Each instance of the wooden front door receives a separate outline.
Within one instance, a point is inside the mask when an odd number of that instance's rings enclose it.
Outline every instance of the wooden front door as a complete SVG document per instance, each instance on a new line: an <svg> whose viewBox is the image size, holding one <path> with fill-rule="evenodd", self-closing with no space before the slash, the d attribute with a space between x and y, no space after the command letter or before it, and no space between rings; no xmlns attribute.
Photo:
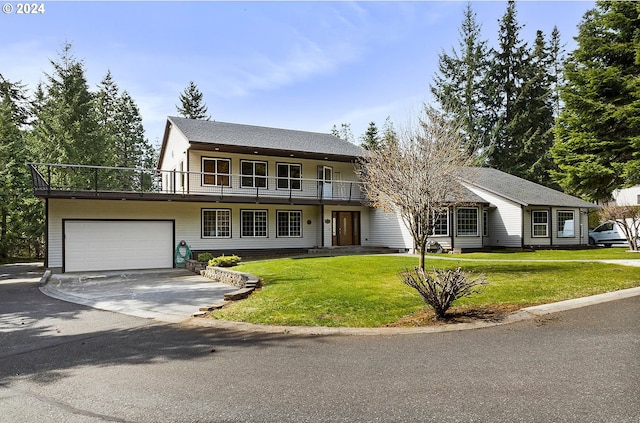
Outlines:
<svg viewBox="0 0 640 423"><path fill-rule="evenodd" d="M343 246L360 245L360 212L356 211L334 211L332 214L332 246Z"/></svg>

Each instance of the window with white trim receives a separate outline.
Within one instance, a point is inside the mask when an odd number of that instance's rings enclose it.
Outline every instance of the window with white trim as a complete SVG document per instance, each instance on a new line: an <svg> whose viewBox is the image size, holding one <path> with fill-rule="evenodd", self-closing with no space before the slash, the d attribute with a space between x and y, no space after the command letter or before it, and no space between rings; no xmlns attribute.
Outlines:
<svg viewBox="0 0 640 423"><path fill-rule="evenodd" d="M225 186L229 187L231 184L230 178L231 172L231 161L228 159L202 158L202 185Z"/></svg>
<svg viewBox="0 0 640 423"><path fill-rule="evenodd" d="M302 211L277 211L277 237L302 237Z"/></svg>
<svg viewBox="0 0 640 423"><path fill-rule="evenodd" d="M532 237L548 237L548 217L549 213L545 210L534 210L531 212L532 220Z"/></svg>
<svg viewBox="0 0 640 423"><path fill-rule="evenodd" d="M574 211L570 210L561 210L557 212L558 224L558 231L557 236L560 238L564 238L575 237L575 216Z"/></svg>
<svg viewBox="0 0 640 423"><path fill-rule="evenodd" d="M449 214L447 209L438 214L437 218L435 219L433 231L433 236L448 236L448 232L449 222L448 216Z"/></svg>
<svg viewBox="0 0 640 423"><path fill-rule="evenodd" d="M246 188L267 188L267 162L261 161L251 161L243 160L241 163L241 187Z"/></svg>
<svg viewBox="0 0 640 423"><path fill-rule="evenodd" d="M301 164L277 163L277 189L282 189L301 190Z"/></svg>
<svg viewBox="0 0 640 423"><path fill-rule="evenodd" d="M459 208L456 210L457 232L457 236L478 236L478 208Z"/></svg>
<svg viewBox="0 0 640 423"><path fill-rule="evenodd" d="M202 209L201 223L202 233L202 238L231 238L231 209Z"/></svg>
<svg viewBox="0 0 640 423"><path fill-rule="evenodd" d="M267 237L267 210L241 210L241 237Z"/></svg>

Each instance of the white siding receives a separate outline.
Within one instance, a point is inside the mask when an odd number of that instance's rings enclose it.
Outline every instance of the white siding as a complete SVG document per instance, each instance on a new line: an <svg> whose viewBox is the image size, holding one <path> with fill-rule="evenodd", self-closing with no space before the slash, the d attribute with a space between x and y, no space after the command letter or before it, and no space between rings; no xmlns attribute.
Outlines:
<svg viewBox="0 0 640 423"><path fill-rule="evenodd" d="M182 170L187 171L187 153L189 146L189 142L179 131L174 128L171 128L168 134L167 142L162 162L159 167L160 169L170 171L174 170L179 171L181 170L181 163L182 165ZM181 186L182 179L179 174L173 175L169 173L165 173L162 175L163 181L163 189L173 191L173 189L180 191L184 188L187 188ZM175 177L175 181L171 181L167 178L172 178Z"/></svg>
<svg viewBox="0 0 640 423"><path fill-rule="evenodd" d="M63 242L62 219L111 219L134 220L175 220L175 233L174 246L181 240L185 240L192 250L240 249L303 248L312 248L320 244L320 206L312 206L210 203L102 200L49 199L48 264L49 268L62 268L62 254ZM219 239L201 238L201 212L203 208L231 209L231 217L232 237ZM268 236L264 238L244 238L240 236L241 232L240 210L267 210L268 218ZM276 210L302 210L302 237L294 238L278 238L276 228ZM362 237L368 236L368 225L363 223ZM366 220L363 213L362 221ZM357 210L361 208L351 208Z"/></svg>
<svg viewBox="0 0 640 423"><path fill-rule="evenodd" d="M522 246L522 234L523 214L521 206L517 203L470 185L464 185L471 191L491 204L488 215L489 221L488 225L489 235L488 240L485 240L485 245L500 247L518 248Z"/></svg>
<svg viewBox="0 0 640 423"><path fill-rule="evenodd" d="M621 206L632 205L640 205L640 185L632 187L614 191L613 195L616 204Z"/></svg>
<svg viewBox="0 0 640 423"><path fill-rule="evenodd" d="M413 241L411 235L399 216L395 213L391 213L376 209L371 209L369 214L370 234L366 245L375 246L381 246L393 248L413 250Z"/></svg>

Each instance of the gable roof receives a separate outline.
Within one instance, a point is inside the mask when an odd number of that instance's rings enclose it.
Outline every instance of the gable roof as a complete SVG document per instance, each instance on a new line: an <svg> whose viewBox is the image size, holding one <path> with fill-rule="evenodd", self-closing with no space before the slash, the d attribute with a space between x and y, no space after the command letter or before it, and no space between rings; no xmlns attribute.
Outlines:
<svg viewBox="0 0 640 423"><path fill-rule="evenodd" d="M467 184L497 195L517 203L523 206L550 206L584 208L597 208L597 206L584 200L541 185L507 173L492 168L474 167L469 167L464 169L461 176L461 180Z"/></svg>
<svg viewBox="0 0 640 423"><path fill-rule="evenodd" d="M223 151L244 153L248 152L276 156L289 156L293 154L298 157L328 159L340 161L352 161L363 155L363 148L329 134L231 123L215 121L197 120L170 116L168 120L161 155L164 148L169 130L174 128L181 132L191 145L197 145L201 148L209 149L218 148Z"/></svg>

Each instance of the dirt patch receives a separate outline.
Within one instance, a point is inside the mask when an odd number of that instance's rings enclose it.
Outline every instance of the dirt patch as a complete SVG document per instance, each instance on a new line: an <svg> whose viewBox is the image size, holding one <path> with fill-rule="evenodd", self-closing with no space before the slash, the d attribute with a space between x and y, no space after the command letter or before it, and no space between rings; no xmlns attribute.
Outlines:
<svg viewBox="0 0 640 423"><path fill-rule="evenodd" d="M424 309L407 316L394 323L385 325L389 327L410 327L435 326L456 323L469 323L479 321L494 322L498 322L502 320L508 315L520 309L529 306L521 304L500 304L500 305L452 307L446 314L445 319L436 319L435 313L430 309Z"/></svg>

